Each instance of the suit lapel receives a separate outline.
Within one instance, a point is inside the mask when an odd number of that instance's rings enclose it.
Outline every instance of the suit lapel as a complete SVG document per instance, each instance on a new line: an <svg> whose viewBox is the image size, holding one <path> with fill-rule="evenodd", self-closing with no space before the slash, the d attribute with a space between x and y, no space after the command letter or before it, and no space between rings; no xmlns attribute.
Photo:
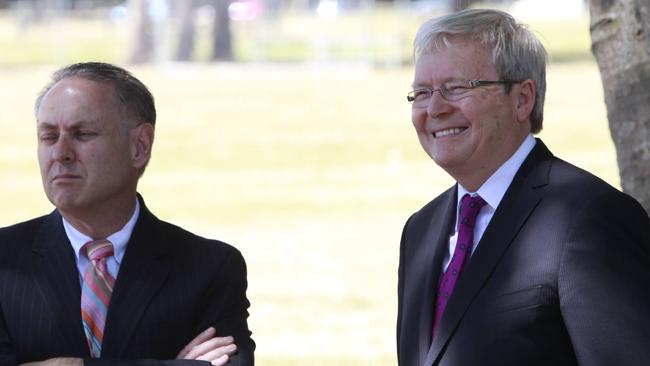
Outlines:
<svg viewBox="0 0 650 366"><path fill-rule="evenodd" d="M431 345L424 364L430 365L437 361L472 302L488 279L501 258L531 214L541 199L541 195L534 190L548 183L548 172L550 168L550 160L552 154L539 139L536 145L518 171L489 224L478 246L455 288L449 300L443 317L439 326L438 333Z"/></svg>
<svg viewBox="0 0 650 366"><path fill-rule="evenodd" d="M46 218L44 224L36 235L33 245L32 272L36 283L50 309L52 316L58 318L61 331L61 336L67 339L67 343L76 356L90 356L81 320L80 306L81 302L80 297L81 292L79 274L76 263L75 254L64 230L60 214L55 211Z"/></svg>
<svg viewBox="0 0 650 366"><path fill-rule="evenodd" d="M421 302L420 317L421 320L418 331L419 337L418 341L419 359L420 365L424 361L431 344L433 324L434 306L436 299L437 288L440 278L442 262L448 246L450 231L455 220L457 187L455 186L445 192L444 203L441 205L442 209L435 213L431 220L426 232L421 237L424 243L419 247L423 248L423 253L415 258L416 261L422 261L413 263L413 268L422 268L427 272L425 290L424 301Z"/></svg>
<svg viewBox="0 0 650 366"><path fill-rule="evenodd" d="M102 356L118 358L123 355L136 326L154 295L164 283L169 271L168 256L165 255L169 248L169 243L159 235L157 228L160 224L157 218L147 210L140 196L140 214L128 244L118 275L110 302L107 316L102 349Z"/></svg>

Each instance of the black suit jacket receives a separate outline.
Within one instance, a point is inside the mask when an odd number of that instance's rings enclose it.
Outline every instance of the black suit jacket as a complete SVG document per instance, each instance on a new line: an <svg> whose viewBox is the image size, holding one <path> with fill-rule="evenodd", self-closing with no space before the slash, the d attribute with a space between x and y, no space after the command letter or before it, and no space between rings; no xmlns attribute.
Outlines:
<svg viewBox="0 0 650 366"><path fill-rule="evenodd" d="M400 366L431 365L463 366L482 365L640 365L650 365L650 220L638 202L590 174L554 157L539 140L515 176L450 297L436 336L432 341L433 310L437 285L441 275L442 261L456 213L457 189L453 187L432 201L411 217L405 225L400 246L397 337L398 357Z"/></svg>
<svg viewBox="0 0 650 366"><path fill-rule="evenodd" d="M231 359L230 365L253 365L254 346L247 324L249 302L245 294L247 285L245 263L239 251L224 243L199 237L171 224L159 220L149 212L140 197L141 210L121 264L110 303L105 326L102 359L89 360L85 363L118 363L127 360L151 360L131 363L156 363L154 360L173 360L178 352L199 333L213 325L219 336L233 335L240 352ZM0 230L0 363L8 365L57 357L90 357L81 321L80 308L80 281L73 250L63 228L60 213L54 213ZM184 362L168 361L168 365Z"/></svg>

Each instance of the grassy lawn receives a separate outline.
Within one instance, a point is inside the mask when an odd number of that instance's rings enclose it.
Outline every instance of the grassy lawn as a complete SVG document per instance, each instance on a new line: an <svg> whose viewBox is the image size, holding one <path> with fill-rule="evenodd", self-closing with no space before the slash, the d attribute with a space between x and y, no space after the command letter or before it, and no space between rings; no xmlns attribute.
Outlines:
<svg viewBox="0 0 650 366"><path fill-rule="evenodd" d="M402 226L408 215L453 183L422 151L410 123L410 107L404 98L412 79L412 68L374 68L362 65L245 63L241 64L171 64L130 68L151 88L158 101L159 119L153 160L139 187L151 209L160 217L205 236L219 238L240 248L247 260L249 271L249 297L252 303L250 325L259 348L256 353L259 365L395 365L396 284L398 247ZM0 141L0 203L0 227L49 212L52 208L43 195L35 155L35 136L32 106L35 95L55 67L38 63L61 63L50 56L39 56L41 51L12 44L17 54L0 56L0 128L3 132ZM556 154L589 170L618 186L616 161L607 126L598 69L590 58L575 62L553 63L549 71L545 128L540 136ZM119 59L117 48L109 42L98 58ZM5 29L0 21L0 44L9 44ZM31 41L46 47L44 40L34 37Z"/></svg>

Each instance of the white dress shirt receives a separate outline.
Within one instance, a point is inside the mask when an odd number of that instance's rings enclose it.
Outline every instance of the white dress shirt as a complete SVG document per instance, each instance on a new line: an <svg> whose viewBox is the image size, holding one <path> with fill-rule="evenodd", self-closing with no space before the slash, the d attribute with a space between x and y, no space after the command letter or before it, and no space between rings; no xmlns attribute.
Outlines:
<svg viewBox="0 0 650 366"><path fill-rule="evenodd" d="M524 161L535 145L536 141L530 133L511 157L496 170L476 192L470 192L458 183L458 189L456 219L454 226L454 232L450 235L448 250L443 261L443 272L447 267L455 248L458 235L458 218L460 202L463 196L467 193L472 196L479 195L488 203L479 211L474 229L474 238L472 248L472 255L476 249L481 238L493 216L504 195L511 183L516 173Z"/></svg>
<svg viewBox="0 0 650 366"><path fill-rule="evenodd" d="M114 248L114 255L108 258L107 263L107 267L110 274L116 279L128 242L130 238L136 222L139 215L140 207L138 200L136 198L136 204L135 209L131 217L125 225L118 231L105 238L112 243ZM63 217L63 223L66 234L75 252L75 257L79 273L80 282L82 282L84 273L89 263L88 258L80 252L83 245L93 239L77 230Z"/></svg>

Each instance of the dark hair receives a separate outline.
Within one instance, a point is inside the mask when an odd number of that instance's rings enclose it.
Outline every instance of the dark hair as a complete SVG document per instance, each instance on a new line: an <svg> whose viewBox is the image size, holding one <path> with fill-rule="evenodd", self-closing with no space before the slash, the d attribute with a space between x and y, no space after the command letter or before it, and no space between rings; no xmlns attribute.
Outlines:
<svg viewBox="0 0 650 366"><path fill-rule="evenodd" d="M99 62L84 62L69 65L58 70L52 75L52 79L39 94L36 100L35 107L35 112L37 112L44 97L51 88L60 81L67 78L76 77L94 81L107 83L113 85L117 99L124 109L126 120L136 125L143 123L149 123L155 126L156 114L154 100L153 96L145 85L128 71L112 64Z"/></svg>

